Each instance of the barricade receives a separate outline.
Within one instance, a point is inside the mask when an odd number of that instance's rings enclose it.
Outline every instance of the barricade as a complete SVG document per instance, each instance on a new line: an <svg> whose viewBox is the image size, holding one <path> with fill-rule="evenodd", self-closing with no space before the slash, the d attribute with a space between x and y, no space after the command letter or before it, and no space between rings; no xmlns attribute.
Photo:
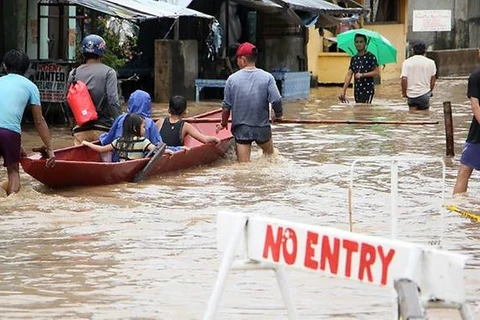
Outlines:
<svg viewBox="0 0 480 320"><path fill-rule="evenodd" d="M349 230L353 232L353 205L354 183L354 174L357 164L370 162L377 163L380 165L390 165L390 179L391 195L390 199L391 211L391 239L397 239L398 210L398 164L401 163L415 162L430 163L439 163L441 166L441 172L442 184L440 189L442 206L445 199L445 184L446 168L444 160L439 157L431 157L425 156L413 158L409 157L387 156L378 156L376 157L364 157L355 159L352 163L350 173L350 182L348 199L349 203ZM443 211L441 211L441 224L439 245L443 242L444 220Z"/></svg>
<svg viewBox="0 0 480 320"><path fill-rule="evenodd" d="M418 285L422 302L438 302L461 309L463 319L473 319L469 313L465 303L464 280L464 268L467 257L463 255L439 250L434 248L405 242L358 234L329 227L322 227L297 223L265 217L249 216L226 212L217 215L217 236L218 248L223 255L216 282L204 316L205 320L214 319L230 269L266 269L274 271L283 298L286 304L289 319L297 319L298 316L289 287L285 268L291 268L325 276L344 278L363 283L395 289L395 280L410 279Z"/></svg>

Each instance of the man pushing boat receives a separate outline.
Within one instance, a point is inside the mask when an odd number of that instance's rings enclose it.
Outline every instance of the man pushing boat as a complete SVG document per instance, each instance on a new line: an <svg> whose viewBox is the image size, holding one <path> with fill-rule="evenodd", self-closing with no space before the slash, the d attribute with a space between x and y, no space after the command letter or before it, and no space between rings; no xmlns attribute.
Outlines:
<svg viewBox="0 0 480 320"><path fill-rule="evenodd" d="M33 151L43 151L46 157L45 166L52 167L55 163L55 158L51 143L50 133L46 122L42 114L39 90L36 85L24 76L29 66L30 62L29 57L23 52L12 50L6 53L2 67L6 70L7 75L0 78L0 108L2 111L0 114L0 155L3 159L4 165L7 169L8 175L8 183L1 185L6 191L8 195L16 193L20 190L20 184L19 165L20 157L26 155L21 145L21 122L24 111L27 106L30 106L34 121L35 127L45 145L41 148L37 148Z"/></svg>
<svg viewBox="0 0 480 320"><path fill-rule="evenodd" d="M239 162L250 162L251 146L254 141L262 150L264 155L271 155L274 151L270 121L270 103L274 111L273 120L282 118L283 112L281 97L274 78L271 74L261 69L256 67L256 63L258 54L257 48L251 43L245 42L238 47L236 54L237 63L240 69L229 77L226 82L224 94L224 100L222 104L222 120L217 126L217 132L226 128L231 112L232 116L232 133L235 139L237 158Z"/></svg>

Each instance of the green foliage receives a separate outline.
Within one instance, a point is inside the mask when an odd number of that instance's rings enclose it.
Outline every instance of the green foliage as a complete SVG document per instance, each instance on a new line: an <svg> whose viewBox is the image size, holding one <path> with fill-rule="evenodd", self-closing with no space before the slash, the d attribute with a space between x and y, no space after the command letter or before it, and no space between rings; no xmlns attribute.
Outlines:
<svg viewBox="0 0 480 320"><path fill-rule="evenodd" d="M123 43L122 44L120 33L113 30L113 28L107 28L107 24L111 16L91 12L86 22L89 27L91 33L97 34L105 40L106 44L106 50L102 62L116 70L122 68L127 62L133 58L136 53L134 52L137 42L137 37L125 36ZM82 59L80 44L77 51L78 60Z"/></svg>
<svg viewBox="0 0 480 320"><path fill-rule="evenodd" d="M104 31L101 35L104 39L106 43L106 51L102 62L116 70L122 68L127 62L133 58L134 54L134 49L136 46L137 39L134 35L134 37L125 36L124 43L120 44L121 41L120 34L114 32L111 28L107 28L107 22L110 17L108 16L98 18L99 25L98 26L98 30Z"/></svg>

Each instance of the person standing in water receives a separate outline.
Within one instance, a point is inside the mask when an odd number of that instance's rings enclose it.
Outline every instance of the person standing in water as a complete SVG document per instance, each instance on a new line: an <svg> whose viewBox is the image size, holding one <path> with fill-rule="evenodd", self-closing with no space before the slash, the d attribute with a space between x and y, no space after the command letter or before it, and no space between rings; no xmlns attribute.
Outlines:
<svg viewBox="0 0 480 320"><path fill-rule="evenodd" d="M46 122L42 114L42 110L39 91L36 85L24 76L29 66L30 62L29 58L25 53L15 50L11 50L5 54L4 61L2 66L5 70L7 75L0 78L0 118L0 155L3 159L3 164L7 168L8 180L6 186L2 184L8 195L19 192L20 188L20 182L19 165L20 157L27 155L21 145L21 123L25 108L29 106L33 116L35 127L44 145L43 147L34 149L34 151L39 151L46 155L46 167L53 167L55 163L55 158L51 143L50 133Z"/></svg>
<svg viewBox="0 0 480 320"><path fill-rule="evenodd" d="M282 118L283 113L282 100L273 75L261 69L256 67L256 63L258 54L257 48L251 43L245 42L239 46L236 53L237 63L240 69L227 79L224 94L222 117L221 123L217 124L217 132L226 128L231 112L232 116L232 133L235 139L237 156L239 162L246 162L250 161L252 143L255 142L262 150L264 155L272 155L274 151L270 121L270 103L274 111L274 115L273 120Z"/></svg>
<svg viewBox="0 0 480 320"><path fill-rule="evenodd" d="M356 103L365 103L370 104L372 101L375 93L374 86L374 77L379 75L379 69L376 56L366 50L367 44L367 37L362 34L356 34L354 39L356 48L358 52L356 55L351 58L349 69L345 78L342 92L339 97L342 102L346 101L346 92L353 76L354 78L354 97Z"/></svg>
<svg viewBox="0 0 480 320"><path fill-rule="evenodd" d="M467 192L468 182L474 170L480 170L480 68L474 71L470 76L468 82L468 88L467 95L470 100L473 115L465 145L461 155L456 181L453 192L453 195ZM480 58L480 48L477 52Z"/></svg>
<svg viewBox="0 0 480 320"><path fill-rule="evenodd" d="M410 110L425 110L429 109L432 92L435 86L437 69L434 61L426 57L426 48L425 43L419 41L412 45L414 55L403 62L402 67L401 79L402 97L407 98L407 102Z"/></svg>

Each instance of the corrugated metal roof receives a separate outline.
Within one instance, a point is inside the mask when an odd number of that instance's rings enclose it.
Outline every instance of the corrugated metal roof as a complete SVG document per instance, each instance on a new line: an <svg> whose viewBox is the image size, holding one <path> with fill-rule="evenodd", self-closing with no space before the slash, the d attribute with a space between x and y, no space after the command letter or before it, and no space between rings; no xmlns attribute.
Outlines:
<svg viewBox="0 0 480 320"><path fill-rule="evenodd" d="M114 16L131 20L140 20L156 18L177 18L181 16L192 16L202 18L213 18L212 16L184 7L174 5L162 0L161 1L147 0L65 0L65 2L79 5L108 14Z"/></svg>
<svg viewBox="0 0 480 320"><path fill-rule="evenodd" d="M108 2L103 0L68 0L64 2L78 5L101 12L105 13L109 15L131 20L142 19L148 19L155 18L155 16L143 13L125 8Z"/></svg>
<svg viewBox="0 0 480 320"><path fill-rule="evenodd" d="M154 1L159 1L164 2L178 6L185 8L189 6L192 1L193 0L156 0Z"/></svg>
<svg viewBox="0 0 480 320"><path fill-rule="evenodd" d="M283 0L288 3L295 9L302 10L302 7L306 11L317 10L320 12L344 12L346 11L351 12L357 10L360 12L364 10L363 8L343 8L335 4L331 3L327 1L319 0Z"/></svg>
<svg viewBox="0 0 480 320"><path fill-rule="evenodd" d="M327 1L319 0L232 0L243 5L251 7L261 11L272 12L278 12L287 9L299 10L314 13L349 14L366 12L365 8L343 8Z"/></svg>
<svg viewBox="0 0 480 320"><path fill-rule="evenodd" d="M145 0L105 0L110 3L114 4L137 11L156 16L157 17L165 17L176 18L182 16L193 16L203 18L213 18L212 16L190 9L183 7L177 6L163 1Z"/></svg>

